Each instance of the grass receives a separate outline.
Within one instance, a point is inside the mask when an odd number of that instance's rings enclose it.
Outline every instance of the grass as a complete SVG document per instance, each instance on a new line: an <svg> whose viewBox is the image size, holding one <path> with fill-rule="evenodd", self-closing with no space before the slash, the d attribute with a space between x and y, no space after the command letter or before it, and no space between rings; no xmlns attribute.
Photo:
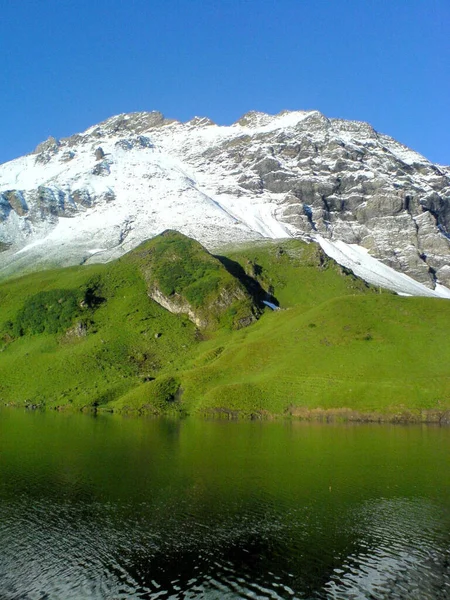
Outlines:
<svg viewBox="0 0 450 600"><path fill-rule="evenodd" d="M148 298L144 281L135 266L118 261L109 265L97 265L41 273L42 280L38 273L8 282L0 286L1 322L14 321L23 308L19 304L37 289L48 290L63 288L77 293L84 289L94 275L98 280L103 301L92 314L90 327L87 336L78 337L62 333L54 334L26 335L10 341L4 334L0 357L0 399L7 403L29 403L50 406L72 406L78 409L107 405L133 388L169 369L176 369L192 347L198 343L198 334L194 325L185 317L173 315Z"/></svg>
<svg viewBox="0 0 450 600"><path fill-rule="evenodd" d="M146 244L114 263L48 271L10 280L0 285L0 402L12 404L34 404L48 407L183 414L219 412L235 415L300 415L318 411L347 409L361 413L381 413L392 416L407 412L420 417L426 411L450 411L450 345L446 331L450 320L450 302L431 298L404 298L372 288L325 257L317 245L290 240L281 243L269 242L231 250L218 260L211 256L212 272L218 272L224 281L239 279L239 289L245 289L245 302L260 303L262 298L270 298L282 308L274 312L267 310L256 323L236 331L225 313L221 313L221 328L201 331L184 315L170 313L148 297L149 276L146 265L156 270L158 282L166 276L159 270L174 249L167 239L168 247L157 261L153 252L150 263L144 258L154 246ZM197 278L199 265L172 272L172 293L183 293L192 286L187 272ZM30 312L33 327L23 326ZM201 307L208 311L208 291ZM182 264L195 265L192 257Z"/></svg>
<svg viewBox="0 0 450 600"><path fill-rule="evenodd" d="M242 265L245 273L257 281L263 290L273 296L276 302L285 308L296 306L301 307L305 310L329 299L345 295L373 293L378 293L379 290L370 286L347 270L325 255L317 244L307 244L298 240L292 239L281 243L270 241L255 243L241 249L230 249L227 253L227 259L238 265Z"/></svg>
<svg viewBox="0 0 450 600"><path fill-rule="evenodd" d="M362 412L394 413L404 409L416 411L450 407L450 378L447 367L450 351L446 335L446 325L449 321L450 308L445 300L368 295L335 298L307 311L297 308L268 315L241 339L235 338L215 360L206 365L187 372L184 377L185 401L199 411L220 407L231 411L240 410L246 414L268 411L278 414L296 414L301 409L328 409L345 407ZM433 318L423 318L433 308ZM439 361L435 358L439 347ZM203 389L200 397L196 389Z"/></svg>

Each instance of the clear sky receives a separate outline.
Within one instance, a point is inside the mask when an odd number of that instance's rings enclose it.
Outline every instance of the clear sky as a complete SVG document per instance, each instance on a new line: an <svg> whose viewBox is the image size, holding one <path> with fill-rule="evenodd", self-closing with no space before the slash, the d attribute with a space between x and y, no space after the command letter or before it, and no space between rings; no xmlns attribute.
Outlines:
<svg viewBox="0 0 450 600"><path fill-rule="evenodd" d="M17 0L0 0L0 113L1 124L0 163L28 152L50 135L64 138L117 113L157 109L169 117L185 121L196 115L209 117L219 124L230 124L250 109L274 113L284 109L318 109L327 116L367 121L375 127L441 164L450 164L450 0Z"/></svg>

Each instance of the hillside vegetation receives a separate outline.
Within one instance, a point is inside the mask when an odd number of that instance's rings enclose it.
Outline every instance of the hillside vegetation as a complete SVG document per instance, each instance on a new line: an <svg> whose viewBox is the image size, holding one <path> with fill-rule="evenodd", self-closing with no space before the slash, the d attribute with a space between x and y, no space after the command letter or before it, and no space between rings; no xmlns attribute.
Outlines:
<svg viewBox="0 0 450 600"><path fill-rule="evenodd" d="M252 297L238 279L229 273L219 260L213 256L198 242L175 231L167 230L157 237L143 243L125 257L124 261L137 265L147 285L148 296L172 312L185 314L197 325L203 329L214 330L226 325L234 329L252 324L260 313Z"/></svg>
<svg viewBox="0 0 450 600"><path fill-rule="evenodd" d="M166 232L112 263L41 272L4 282L0 287L0 403L55 408L187 414L199 413L252 416L291 415L307 418L332 414L345 418L431 419L444 421L450 408L449 341L450 304L447 300L400 297L366 285L325 256L318 246L295 240L263 242L231 249L214 258L198 243L174 232ZM265 300L281 308L273 312L265 305Z"/></svg>

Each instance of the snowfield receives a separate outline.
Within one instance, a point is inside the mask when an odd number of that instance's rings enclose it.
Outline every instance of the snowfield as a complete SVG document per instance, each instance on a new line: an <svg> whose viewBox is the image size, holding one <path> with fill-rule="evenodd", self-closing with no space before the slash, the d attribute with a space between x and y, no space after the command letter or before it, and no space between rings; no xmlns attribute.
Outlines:
<svg viewBox="0 0 450 600"><path fill-rule="evenodd" d="M438 285L432 290L402 273L398 272L369 255L367 249L354 245L347 244L341 241L332 242L317 235L316 240L327 255L332 258L341 265L353 271L354 274L371 284L387 289L391 290L401 295L412 296L422 296L446 298L450 298L450 289L443 286Z"/></svg>

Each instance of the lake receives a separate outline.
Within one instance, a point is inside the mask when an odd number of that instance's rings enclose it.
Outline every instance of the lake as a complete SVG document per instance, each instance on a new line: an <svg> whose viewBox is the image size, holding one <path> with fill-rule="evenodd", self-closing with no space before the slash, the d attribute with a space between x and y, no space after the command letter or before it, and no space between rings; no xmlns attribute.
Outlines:
<svg viewBox="0 0 450 600"><path fill-rule="evenodd" d="M244 422L134 418L1 409L0 418L0 600L169 599L299 598L304 599L450 599L450 429L428 426L364 425L287 422Z"/></svg>

